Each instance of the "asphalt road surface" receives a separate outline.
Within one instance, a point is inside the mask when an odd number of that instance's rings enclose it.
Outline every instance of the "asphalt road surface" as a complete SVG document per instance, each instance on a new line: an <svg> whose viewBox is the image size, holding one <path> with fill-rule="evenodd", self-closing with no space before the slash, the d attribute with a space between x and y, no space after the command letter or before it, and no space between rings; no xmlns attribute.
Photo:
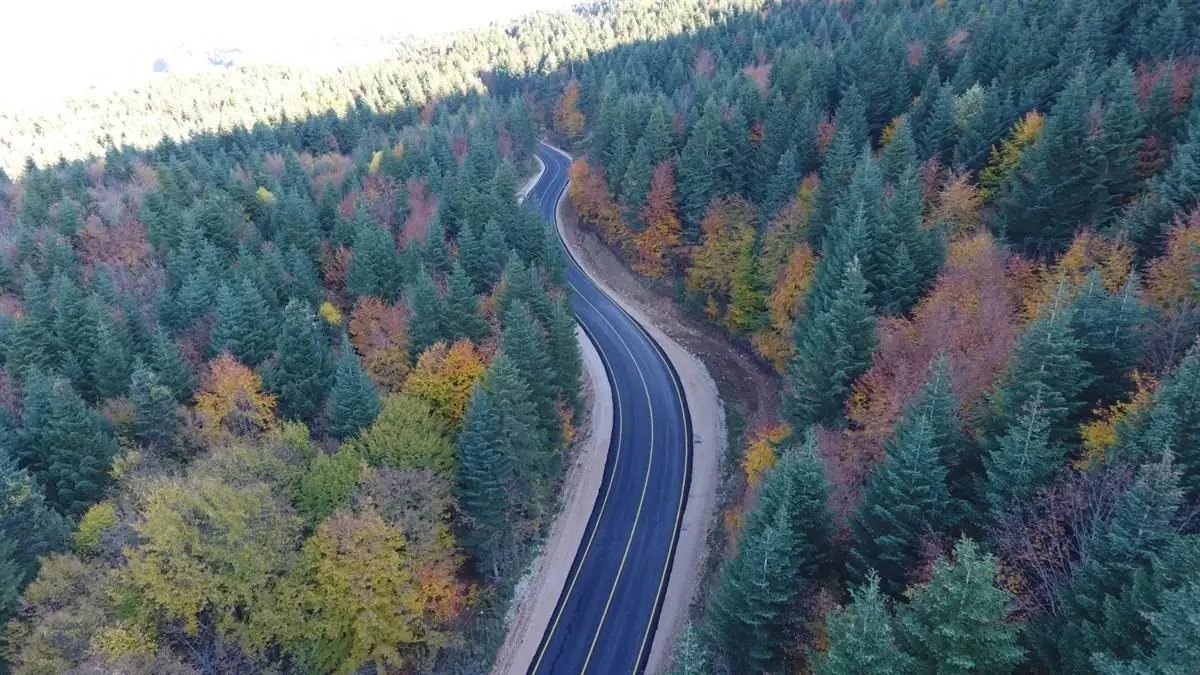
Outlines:
<svg viewBox="0 0 1200 675"><path fill-rule="evenodd" d="M571 304L583 328L601 355L613 392L614 426L600 491L563 590L531 666L530 673L610 675L641 672L648 658L675 551L690 479L691 459L691 424L681 383L663 352L644 330L595 284L568 253L566 274L572 293ZM557 200L566 187L569 158L541 143L537 153L547 168L527 199L549 223L555 223Z"/></svg>

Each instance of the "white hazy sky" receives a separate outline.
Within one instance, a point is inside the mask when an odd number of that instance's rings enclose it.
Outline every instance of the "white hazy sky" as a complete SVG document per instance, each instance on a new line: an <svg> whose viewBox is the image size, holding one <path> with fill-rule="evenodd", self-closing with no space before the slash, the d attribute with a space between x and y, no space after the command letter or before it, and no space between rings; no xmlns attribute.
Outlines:
<svg viewBox="0 0 1200 675"><path fill-rule="evenodd" d="M569 6L568 0L269 0L0 0L5 6L0 24L0 105L33 102L91 85L115 85L146 76L155 57L180 54L180 44L200 49L234 47L247 48L281 61L312 60L317 41L328 45L332 39L367 40L389 34L427 35L513 17L537 9L555 9Z"/></svg>

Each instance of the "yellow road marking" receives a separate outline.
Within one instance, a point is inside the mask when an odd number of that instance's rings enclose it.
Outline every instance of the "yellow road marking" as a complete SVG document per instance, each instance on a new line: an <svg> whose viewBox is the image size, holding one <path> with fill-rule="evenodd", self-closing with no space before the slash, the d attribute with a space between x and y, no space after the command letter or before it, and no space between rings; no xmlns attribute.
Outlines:
<svg viewBox="0 0 1200 675"><path fill-rule="evenodd" d="M659 612L662 602L662 592L669 574L672 558L677 546L679 532L682 522L682 513L686 503L688 477L690 473L690 456L688 444L690 433L690 419L678 377L671 368L661 348L641 324L600 286L594 285L595 289L610 300L616 309L625 315L650 344L659 360L664 366L671 378L684 423L684 454L685 465L681 483L681 491L671 540L650 616L651 620L647 624L634 666L634 673L640 663L650 636L654 616ZM651 420L651 432L650 455L644 486L629 539L607 600L605 608L589 649L583 668L586 671L604 624L627 559L643 508L655 451L654 444L653 407L648 387L639 363L635 357L634 363L646 393ZM541 654L532 670L537 670L544 656L544 647L549 645L583 565L599 527L613 482L611 481L588 544L578 566L565 598L559 607L558 615L544 641ZM578 288L571 284L573 290L599 314L602 320L612 328L632 358L633 354L624 339L611 323L588 298L579 292ZM554 226L558 232L557 205L566 189L566 182L555 201ZM547 144L552 151L569 160L569 156ZM573 258L568 250L568 255L582 272L582 268ZM598 351L607 365L607 360L597 344ZM614 479L616 466L614 462ZM618 437L622 434L619 428ZM624 420L622 412L622 428Z"/></svg>
<svg viewBox="0 0 1200 675"><path fill-rule="evenodd" d="M599 512L580 561L575 569L562 602L556 609L555 616L548 633L539 647L538 656L530 672L536 672L545 656L545 650L550 644L567 605L599 529L615 481L610 478ZM621 423L618 427L618 437L617 452L613 466L613 477L615 477L620 462L625 414L621 400L619 387L614 386L613 390L616 400L615 405L621 416ZM598 315L619 338L632 359L633 353L603 313L572 285L572 289L595 310ZM613 372L609 360L597 341L592 340L608 372ZM591 333L585 326L585 332Z"/></svg>

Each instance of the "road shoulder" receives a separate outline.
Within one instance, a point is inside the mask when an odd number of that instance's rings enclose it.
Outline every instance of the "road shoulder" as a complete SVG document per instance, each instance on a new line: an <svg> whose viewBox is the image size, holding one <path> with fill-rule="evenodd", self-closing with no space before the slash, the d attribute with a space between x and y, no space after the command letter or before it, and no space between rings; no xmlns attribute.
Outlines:
<svg viewBox="0 0 1200 675"><path fill-rule="evenodd" d="M726 451L725 411L715 382L704 363L675 340L643 309L615 291L606 283L606 275L591 264L591 258L579 249L577 217L565 191L557 206L557 224L569 249L589 277L640 324L663 349L678 374L687 399L693 434L692 475L674 560L646 670L653 675L666 669L676 638L686 623L690 606L704 574L709 529L713 522L720 461Z"/></svg>
<svg viewBox="0 0 1200 675"><path fill-rule="evenodd" d="M587 416L579 426L578 436L573 444L572 461L564 479L561 507L540 554L517 585L507 619L508 633L491 671L495 675L527 672L563 589L601 487L613 426L613 395L600 354L578 326L576 332L582 355Z"/></svg>

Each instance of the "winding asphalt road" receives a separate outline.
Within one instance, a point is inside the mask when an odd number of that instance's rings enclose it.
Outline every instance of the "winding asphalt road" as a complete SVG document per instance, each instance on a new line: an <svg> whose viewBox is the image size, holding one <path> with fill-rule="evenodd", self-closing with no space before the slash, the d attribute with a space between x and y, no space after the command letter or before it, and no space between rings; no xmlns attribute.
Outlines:
<svg viewBox="0 0 1200 675"><path fill-rule="evenodd" d="M568 252L566 276L573 293L570 302L584 330L601 355L613 391L614 426L600 491L565 585L529 671L536 674L583 674L611 675L642 672L648 658L678 538L691 472L691 426L682 386L665 354L640 326L585 274ZM556 224L556 206L566 187L569 157L542 143L537 152L546 169L527 199L549 223Z"/></svg>

